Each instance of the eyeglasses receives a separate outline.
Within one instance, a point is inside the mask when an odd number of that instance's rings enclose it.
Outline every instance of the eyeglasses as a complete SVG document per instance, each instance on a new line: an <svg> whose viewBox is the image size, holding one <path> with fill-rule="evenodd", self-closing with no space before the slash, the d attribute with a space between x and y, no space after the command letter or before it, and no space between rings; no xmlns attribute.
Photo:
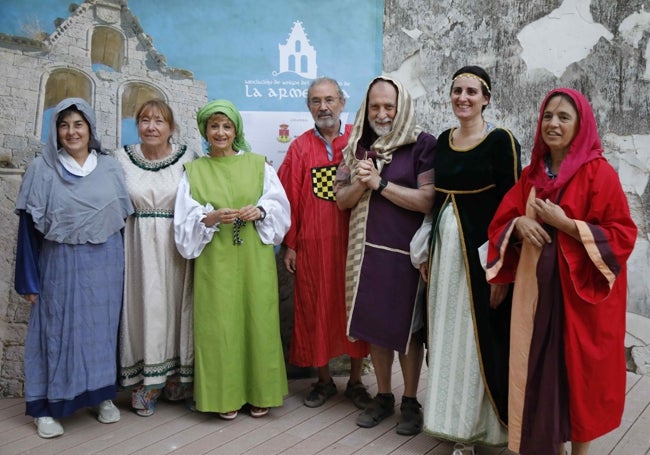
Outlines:
<svg viewBox="0 0 650 455"><path fill-rule="evenodd" d="M233 244L238 246L243 244L244 242L242 238L240 236L240 230L246 225L246 221L243 220L239 218L236 218L233 224Z"/></svg>
<svg viewBox="0 0 650 455"><path fill-rule="evenodd" d="M313 98L309 99L309 103L310 105L315 107L319 107L323 105L330 107L336 103L340 98L338 97L328 97L324 99L317 98Z"/></svg>

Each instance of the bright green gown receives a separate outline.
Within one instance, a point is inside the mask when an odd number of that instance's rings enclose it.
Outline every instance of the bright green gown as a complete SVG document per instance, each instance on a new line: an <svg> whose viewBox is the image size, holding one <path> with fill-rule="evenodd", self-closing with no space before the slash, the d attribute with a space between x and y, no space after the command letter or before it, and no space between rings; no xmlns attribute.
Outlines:
<svg viewBox="0 0 650 455"><path fill-rule="evenodd" d="M241 245L233 244L233 224L221 224L210 242L195 261L194 292L195 397L197 410L207 412L226 412L239 409L246 403L259 407L279 407L288 391L284 360L280 336L277 275L273 245L263 245L253 223L249 221L240 231ZM263 192L264 157L250 152L237 156L202 158L185 165L193 199L203 205L209 202L216 209L220 207L239 208L249 204L256 204Z"/></svg>

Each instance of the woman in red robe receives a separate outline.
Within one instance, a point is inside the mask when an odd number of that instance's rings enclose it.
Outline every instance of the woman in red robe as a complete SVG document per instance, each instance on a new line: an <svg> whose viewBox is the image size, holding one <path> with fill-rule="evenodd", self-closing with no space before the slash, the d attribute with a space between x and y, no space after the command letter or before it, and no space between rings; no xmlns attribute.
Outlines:
<svg viewBox="0 0 650 455"><path fill-rule="evenodd" d="M505 196L490 225L487 278L492 283L515 282L512 307L509 388L509 449L524 455L564 454L564 442L572 441L572 455L587 454L590 441L620 426L624 406L626 370L624 346L627 281L626 262L634 246L637 229L631 218L627 201L616 172L603 156L593 111L585 96L572 89L555 89L548 94L542 103L530 164L523 172L520 180Z"/></svg>

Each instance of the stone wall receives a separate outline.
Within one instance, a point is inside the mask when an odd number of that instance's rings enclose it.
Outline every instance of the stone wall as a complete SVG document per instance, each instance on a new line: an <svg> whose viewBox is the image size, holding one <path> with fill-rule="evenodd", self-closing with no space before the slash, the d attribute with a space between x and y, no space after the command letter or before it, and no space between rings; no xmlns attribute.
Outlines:
<svg viewBox="0 0 650 455"><path fill-rule="evenodd" d="M511 129L522 145L524 165L528 162L539 104L547 91L556 86L571 86L584 92L593 103L607 157L620 174L640 234L629 264L629 311L640 315L641 327L650 315L650 264L649 255L650 201L650 36L650 4L641 0L541 0L534 2L507 0L385 0L384 41L384 71L404 81L414 96L420 123L435 136L456 123L449 104L450 78L454 71L467 63L484 66L493 79L492 101L485 114L486 120ZM120 127L116 112L124 86L132 82L145 82L165 94L180 123L181 141L198 150L201 145L194 131L196 107L208 100L205 83L193 79L191 72L168 67L123 0L88 0L75 9L51 36L41 41L0 35L0 62L4 77L0 79L0 320L0 396L22 396L23 377L22 356L29 307L13 290L13 265L17 220L13 212L23 170L41 147L39 122L46 104L44 90L50 73L61 68L72 68L88 77L103 144L110 149L118 146ZM91 28L98 26L110 27L124 35L126 57L119 71L92 70L89 40ZM288 345L292 322L292 281L279 262L283 344ZM631 359L630 369L650 364L646 337L637 341L636 359ZM294 375L310 373L294 369Z"/></svg>
<svg viewBox="0 0 650 455"><path fill-rule="evenodd" d="M16 243L17 217L13 213L15 206L15 197L18 191L22 177L22 171L0 168L0 234L0 248L2 252L0 258L0 398L7 396L22 396L24 379L23 366L23 349L29 314L30 306L13 291L14 263L14 247Z"/></svg>
<svg viewBox="0 0 650 455"><path fill-rule="evenodd" d="M64 91L70 88L65 84L48 84L57 72L76 77L88 90L89 101L96 111L98 132L105 150L113 150L120 145L121 113L129 114L130 107L123 104L138 102L137 96L131 99L124 93L136 84L164 97L173 109L178 125L177 139L198 152L202 146L196 128L196 109L207 101L207 87L204 81L196 81L190 71L167 67L165 59L152 45L152 40L142 29L137 19L128 9L124 0L89 0L79 5L71 5L72 12L49 37L39 40L0 34L0 67L4 68L0 82L0 241L0 396L21 396L23 389L23 348L30 307L13 289L14 273L14 257L18 216L14 215L15 200L24 170L41 148L41 117L52 101L68 96ZM104 55L92 55L91 39L97 27L108 31ZM94 62L115 52L122 54L112 58L118 69L93 66Z"/></svg>
<svg viewBox="0 0 650 455"><path fill-rule="evenodd" d="M404 81L416 100L418 119L424 128L435 135L456 124L449 102L451 75L463 65L474 64L484 67L492 78L492 100L485 112L485 119L510 129L522 144L522 164L528 164L540 103L550 89L561 86L572 87L585 93L593 105L606 156L619 173L635 221L639 229L638 239L628 265L629 296L628 311L650 318L650 199L650 61L650 3L646 0L541 0L533 2L498 0L479 2L467 0L385 0L384 45L384 71Z"/></svg>

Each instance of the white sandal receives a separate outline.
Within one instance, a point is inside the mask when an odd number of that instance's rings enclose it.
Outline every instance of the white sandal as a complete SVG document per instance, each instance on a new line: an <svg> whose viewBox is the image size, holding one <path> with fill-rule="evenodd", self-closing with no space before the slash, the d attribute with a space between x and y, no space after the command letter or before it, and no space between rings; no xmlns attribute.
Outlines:
<svg viewBox="0 0 650 455"><path fill-rule="evenodd" d="M250 409L250 415L255 418L258 418L266 416L269 412L269 408L267 407L263 407L251 406Z"/></svg>
<svg viewBox="0 0 650 455"><path fill-rule="evenodd" d="M457 443L455 444L454 445L454 449L452 453L452 455L465 455L465 451L469 451L469 455L476 455L476 453L473 445L467 445L467 446L461 443Z"/></svg>
<svg viewBox="0 0 650 455"><path fill-rule="evenodd" d="M236 410L232 411L231 411L223 413L218 413L219 417L224 420L234 420L238 415L238 411Z"/></svg>

